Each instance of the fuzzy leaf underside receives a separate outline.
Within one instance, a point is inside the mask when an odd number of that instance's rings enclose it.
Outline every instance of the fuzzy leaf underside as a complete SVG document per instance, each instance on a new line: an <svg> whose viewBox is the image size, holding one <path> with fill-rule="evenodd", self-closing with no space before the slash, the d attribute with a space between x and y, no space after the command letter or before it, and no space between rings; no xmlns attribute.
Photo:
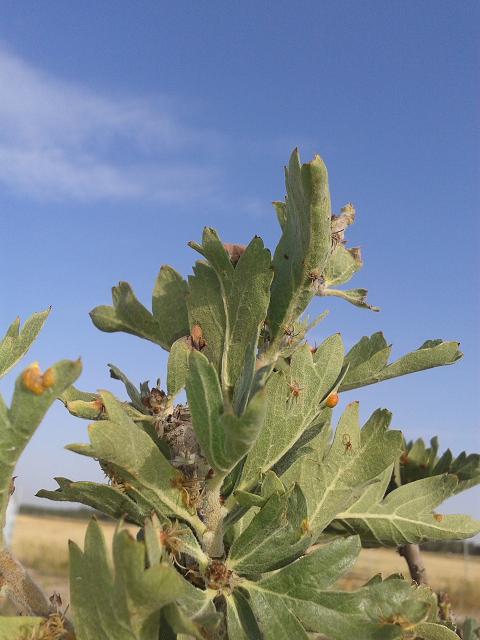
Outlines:
<svg viewBox="0 0 480 640"><path fill-rule="evenodd" d="M324 456L315 453L300 458L290 467L282 477L282 481L288 486L291 482L297 482L306 496L308 511L309 524L315 534L319 534L336 516L338 512L343 510L352 503L368 483L373 481L386 467L390 467L400 454L402 437L400 432L387 430L392 416L387 410L376 410L361 430L359 425L358 402L347 406L339 421L333 442Z"/></svg>
<svg viewBox="0 0 480 640"><path fill-rule="evenodd" d="M36 313L26 320L22 328L20 330L20 319L18 318L10 325L4 337L0 342L0 378L10 371L22 358L27 352L35 340L42 328L50 312L50 308L42 312Z"/></svg>
<svg viewBox="0 0 480 640"><path fill-rule="evenodd" d="M441 340L427 341L415 351L405 355L389 365L387 364L392 346L387 345L382 333L378 332L369 337L365 336L347 353L345 360L350 366L346 376L340 387L339 391L346 391L365 386L400 376L440 366L452 364L461 358L463 354L458 350L459 342L445 342Z"/></svg>
<svg viewBox="0 0 480 640"><path fill-rule="evenodd" d="M102 393L102 397L107 407L110 419L91 424L89 428L90 441L96 457L113 465L129 490L134 491L155 510L160 514L175 516L191 523L197 530L202 531L204 527L196 515L192 515L183 504L183 495L177 483L180 476L179 472L173 468L149 435L131 420L122 408L122 404L115 400L111 394Z"/></svg>
<svg viewBox="0 0 480 640"><path fill-rule="evenodd" d="M480 523L467 516L435 514L433 510L443 502L454 494L457 483L455 476L445 474L419 480L402 486L383 497L391 475L391 468L384 472L377 483L368 487L363 495L343 513L338 513L332 525L340 525L350 534L355 533L360 535L363 541L370 542L384 546L396 546L412 543L469 538L480 531Z"/></svg>
<svg viewBox="0 0 480 640"><path fill-rule="evenodd" d="M276 207L282 227L282 235L273 257L274 277L271 288L271 299L268 314L270 331L274 342L282 336L285 327L298 319L312 299L315 293L310 274L317 271L322 273L331 248L331 209L327 169L318 155L309 163L301 165L297 149L292 154L288 166L285 170L286 188L287 194L285 203L276 203Z"/></svg>
<svg viewBox="0 0 480 640"><path fill-rule="evenodd" d="M240 483L240 489L247 489L255 484L259 477L278 462L283 456L287 455L304 431L320 413L321 403L333 389L342 367L344 354L342 341L339 334L335 334L323 342L317 349L313 357L307 345L302 346L293 354L289 367L284 371L277 371L270 376L266 386L266 418L261 432L246 459Z"/></svg>
<svg viewBox="0 0 480 640"><path fill-rule="evenodd" d="M188 362L189 356L192 350L188 337L184 336L173 343L170 352L167 368L167 394L173 398L185 387L188 373Z"/></svg>
<svg viewBox="0 0 480 640"><path fill-rule="evenodd" d="M49 499L55 501L60 501L80 503L98 510L115 519L125 518L141 527L148 513L143 511L138 504L120 490L109 485L86 481L74 482L66 478L57 477L55 479L60 488L53 491L43 489L36 493L37 497Z"/></svg>

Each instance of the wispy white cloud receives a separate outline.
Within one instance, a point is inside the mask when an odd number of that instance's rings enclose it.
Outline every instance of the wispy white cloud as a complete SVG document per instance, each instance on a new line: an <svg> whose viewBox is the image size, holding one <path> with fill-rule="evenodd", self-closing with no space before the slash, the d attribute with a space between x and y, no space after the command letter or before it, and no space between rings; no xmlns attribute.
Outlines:
<svg viewBox="0 0 480 640"><path fill-rule="evenodd" d="M98 95L88 88L54 78L0 46L0 183L18 192L42 199L63 199L72 198L86 201L105 199L151 199L166 202L182 202L214 194L217 172L212 161L206 161L206 152L219 139L208 132L197 131L181 123L174 113L174 109L168 101L152 103L127 97L120 98ZM183 159L197 157L196 162Z"/></svg>

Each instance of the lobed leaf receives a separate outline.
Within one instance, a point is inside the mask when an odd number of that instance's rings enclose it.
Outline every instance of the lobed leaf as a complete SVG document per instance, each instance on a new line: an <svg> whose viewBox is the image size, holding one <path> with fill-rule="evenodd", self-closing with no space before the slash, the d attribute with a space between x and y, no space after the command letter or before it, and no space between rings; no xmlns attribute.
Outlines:
<svg viewBox="0 0 480 640"><path fill-rule="evenodd" d="M340 391L345 391L383 381L392 378L435 367L452 364L464 355L458 350L459 342L444 342L440 340L426 341L419 349L404 356L390 365L387 364L391 348L386 342L381 332L373 334L370 338L365 336L350 350L345 359L350 366L347 374L340 387Z"/></svg>
<svg viewBox="0 0 480 640"><path fill-rule="evenodd" d="M357 533L361 535L362 541L371 542L385 546L395 546L418 542L468 538L480 532L480 523L467 516L437 514L432 511L445 500L453 495L458 481L454 476L445 474L412 482L396 489L383 498L382 490L386 489L388 475L386 471L377 488L370 487L360 499L343 512L337 514L334 524L339 524L349 533Z"/></svg>
<svg viewBox="0 0 480 640"><path fill-rule="evenodd" d="M152 310L154 318L161 329L164 342L170 346L180 337L189 334L189 327L188 312L186 303L186 299L188 292L188 286L186 281L171 267L167 265L163 265L160 270L156 280L152 296Z"/></svg>
<svg viewBox="0 0 480 640"><path fill-rule="evenodd" d="M219 373L223 388L233 390L241 375L246 360L252 362L251 374L253 378L254 362L261 325L265 319L269 302L272 274L270 252L265 248L261 239L255 236L234 267L228 254L215 231L209 228L205 228L201 245L193 242L189 244L207 258L218 279L220 297L222 302L224 314L218 313L217 326L222 318L224 322L223 344L221 360L212 360ZM207 344L209 343L210 333L196 317L195 319L202 328Z"/></svg>
<svg viewBox="0 0 480 640"><path fill-rule="evenodd" d="M347 406L339 421L333 442L324 457L316 456L304 456L295 462L282 477L282 481L286 484L297 482L307 498L309 524L316 536L343 510L358 498L365 488L366 484L373 481L386 467L390 467L399 455L402 437L400 432L387 430L392 416L387 410L376 410L361 430L359 425L358 402Z"/></svg>
<svg viewBox="0 0 480 640"><path fill-rule="evenodd" d="M154 314L147 310L137 299L129 283L123 282L112 288L112 298L113 306L97 306L90 312L90 316L95 326L102 331L109 332L115 332L122 331L153 342L165 349L169 350L174 341L188 332L188 326L185 302L186 284L176 272L168 266L160 269L153 295Z"/></svg>
<svg viewBox="0 0 480 640"><path fill-rule="evenodd" d="M60 487L53 491L43 489L37 492L36 496L56 501L74 502L86 505L98 510L116 519L126 518L137 525L142 526L149 512L141 509L139 504L133 500L124 492L110 485L84 481L74 482L66 478L58 477L54 479Z"/></svg>
<svg viewBox="0 0 480 640"><path fill-rule="evenodd" d="M273 257L274 277L271 288L271 296L268 318L269 327L272 339L276 344L282 338L285 328L297 320L309 304L315 293L311 273L322 273L330 252L331 244L331 209L327 170L321 158L317 156L309 163L301 165L298 150L294 150L285 173L287 195L284 203L275 204L282 228L282 235Z"/></svg>
<svg viewBox="0 0 480 640"><path fill-rule="evenodd" d="M10 408L9 410L0 400L0 548L2 543L2 532L5 514L10 494L10 483L16 465L20 456L48 410L58 396L78 378L82 369L80 361L75 362L65 360L59 362L48 370L48 384L43 385L41 373L37 365L32 365L17 379ZM31 383L32 377L36 385Z"/></svg>
<svg viewBox="0 0 480 640"><path fill-rule="evenodd" d="M42 312L35 313L29 318L25 322L20 331L20 319L18 318L10 325L4 337L0 342L0 378L10 371L23 357L27 352L35 340L42 328L50 312L50 308Z"/></svg>
<svg viewBox="0 0 480 640"><path fill-rule="evenodd" d="M239 488L245 490L255 485L260 476L286 456L307 428L320 414L322 402L335 387L342 368L343 358L343 343L338 333L323 342L318 348L314 356L310 352L309 347L304 345L294 353L289 366L283 371L273 372L266 385L266 416L262 431L246 459ZM299 395L293 395L296 387Z"/></svg>

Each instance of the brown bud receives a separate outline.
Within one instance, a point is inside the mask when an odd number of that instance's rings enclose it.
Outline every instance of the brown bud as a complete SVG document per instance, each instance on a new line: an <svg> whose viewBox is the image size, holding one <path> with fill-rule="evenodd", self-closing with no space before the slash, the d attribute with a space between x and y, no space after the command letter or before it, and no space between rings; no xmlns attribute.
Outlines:
<svg viewBox="0 0 480 640"><path fill-rule="evenodd" d="M237 264L240 258L244 253L246 249L246 245L233 243L222 243L225 249L229 255L230 260L234 266Z"/></svg>
<svg viewBox="0 0 480 640"><path fill-rule="evenodd" d="M15 481L18 476L13 476L10 482L9 489L9 496L13 495L13 494L15 491Z"/></svg>
<svg viewBox="0 0 480 640"><path fill-rule="evenodd" d="M195 350L201 351L207 344L203 336L203 331L199 323L195 323L192 328L190 337L192 346Z"/></svg>

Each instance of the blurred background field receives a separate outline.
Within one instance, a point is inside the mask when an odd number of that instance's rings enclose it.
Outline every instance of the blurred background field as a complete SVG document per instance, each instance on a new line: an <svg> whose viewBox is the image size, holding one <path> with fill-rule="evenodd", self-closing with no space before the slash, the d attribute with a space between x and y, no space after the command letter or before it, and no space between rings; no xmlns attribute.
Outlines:
<svg viewBox="0 0 480 640"><path fill-rule="evenodd" d="M55 591L60 594L64 603L69 602L68 573L68 539L72 540L82 547L88 517L66 517L51 515L30 515L22 514L17 517L13 540L13 552L19 558L49 595ZM424 553L430 583L435 592L444 591L448 593L455 613L460 619L467 616L480 617L480 556L426 551ZM356 589L377 573L381 573L385 576L395 573L407 574L405 562L393 549L363 549L352 572L345 576L339 584L339 588ZM101 525L108 543L110 545L115 527L114 523L104 520ZM0 600L0 608L6 609L6 603ZM135 527L130 528L135 532Z"/></svg>

